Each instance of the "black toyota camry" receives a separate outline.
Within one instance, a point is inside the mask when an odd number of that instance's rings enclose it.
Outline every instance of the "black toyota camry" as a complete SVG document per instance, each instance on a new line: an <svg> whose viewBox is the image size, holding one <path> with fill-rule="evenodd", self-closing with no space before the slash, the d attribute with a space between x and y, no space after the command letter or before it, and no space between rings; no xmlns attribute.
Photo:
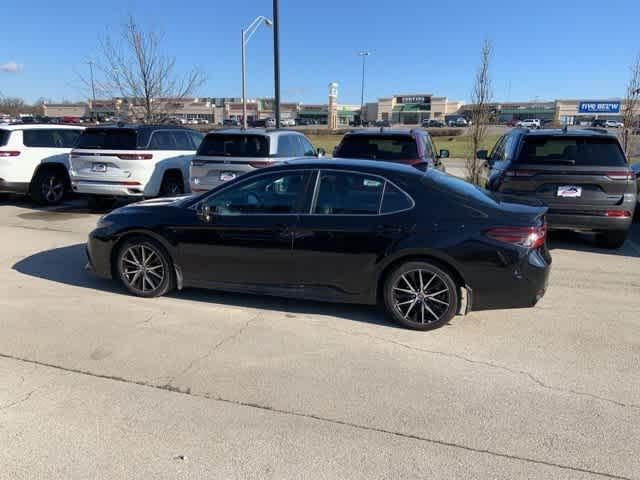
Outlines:
<svg viewBox="0 0 640 480"><path fill-rule="evenodd" d="M118 279L131 294L146 297L160 296L177 287L201 287L219 290L328 301L369 304L381 303L393 320L409 328L425 330L443 325L456 314L475 310L532 307L545 293L551 260L546 245L545 207L538 201L491 193L431 168L424 172L408 166L378 161L313 159L293 161L252 172L199 196L145 201L120 208L101 218L88 243L89 266L99 275Z"/></svg>

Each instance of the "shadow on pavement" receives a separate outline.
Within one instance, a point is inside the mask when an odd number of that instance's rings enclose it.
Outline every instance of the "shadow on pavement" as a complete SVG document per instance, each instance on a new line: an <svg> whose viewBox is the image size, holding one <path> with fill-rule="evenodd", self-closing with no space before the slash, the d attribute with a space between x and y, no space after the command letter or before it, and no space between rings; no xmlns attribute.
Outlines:
<svg viewBox="0 0 640 480"><path fill-rule="evenodd" d="M382 311L374 306L370 306L328 303L247 294L227 293L210 290L188 288L182 291L174 291L169 296L173 299L225 305L277 311L287 314L305 314L330 315L354 321L400 328L388 320ZM14 270L23 274L72 286L129 295L116 281L97 277L84 269L86 263L85 244L77 244L39 252L23 259L12 265Z"/></svg>
<svg viewBox="0 0 640 480"><path fill-rule="evenodd" d="M549 235L549 246L550 250L560 249L603 254L640 258L640 223L636 221L632 226L631 231L624 245L618 249L609 249L601 247L597 244L596 239L594 234L582 233L567 231L552 231Z"/></svg>

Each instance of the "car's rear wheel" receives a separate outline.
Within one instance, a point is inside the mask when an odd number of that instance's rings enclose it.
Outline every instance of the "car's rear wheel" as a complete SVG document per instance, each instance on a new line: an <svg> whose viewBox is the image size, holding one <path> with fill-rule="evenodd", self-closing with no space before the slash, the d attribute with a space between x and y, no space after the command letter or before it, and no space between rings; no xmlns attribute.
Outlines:
<svg viewBox="0 0 640 480"><path fill-rule="evenodd" d="M159 197L172 197L184 194L184 183L181 175L177 173L171 172L167 172L164 177L160 188Z"/></svg>
<svg viewBox="0 0 640 480"><path fill-rule="evenodd" d="M147 298L162 296L174 288L175 284L175 276L171 259L164 249L158 242L146 237L136 237L126 241L119 250L116 259L116 266L118 277L126 289L134 295Z"/></svg>
<svg viewBox="0 0 640 480"><path fill-rule="evenodd" d="M59 170L50 168L42 168L35 176L31 184L31 194L33 201L40 205L53 206L60 204L64 197L68 183L67 179Z"/></svg>
<svg viewBox="0 0 640 480"><path fill-rule="evenodd" d="M629 231L627 230L620 231L610 231L599 233L597 236L597 241L599 245L605 248L611 249L615 249L619 248L623 246L627 238Z"/></svg>
<svg viewBox="0 0 640 480"><path fill-rule="evenodd" d="M459 293L457 285L450 274L441 267L426 261L411 261L400 265L392 271L385 281L383 294L386 310L395 322L409 328L419 330L428 330L437 328L449 322L457 312L459 301Z"/></svg>

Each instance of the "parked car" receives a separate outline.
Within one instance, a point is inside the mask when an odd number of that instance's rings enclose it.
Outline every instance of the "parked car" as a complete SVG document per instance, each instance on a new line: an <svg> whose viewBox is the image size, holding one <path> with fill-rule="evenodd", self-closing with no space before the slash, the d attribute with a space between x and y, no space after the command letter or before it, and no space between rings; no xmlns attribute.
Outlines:
<svg viewBox="0 0 640 480"><path fill-rule="evenodd" d="M516 127L523 128L532 128L537 129L541 128L541 123L539 119L524 119L526 120L521 120L516 123Z"/></svg>
<svg viewBox="0 0 640 480"><path fill-rule="evenodd" d="M487 188L498 192L537 198L549 206L548 220L550 228L597 232L598 241L607 248L618 248L624 243L629 231L636 206L637 191L635 179L616 136L605 131L593 130L562 130L546 129L534 131L513 130L501 137L489 155L486 151L478 152L478 158L486 158L490 168Z"/></svg>
<svg viewBox="0 0 640 480"><path fill-rule="evenodd" d="M466 127L470 124L469 123L466 119L462 117L458 117L458 118L449 119L447 122L448 126L453 127Z"/></svg>
<svg viewBox="0 0 640 480"><path fill-rule="evenodd" d="M423 120L422 125L423 127L428 128L440 128L445 127L445 123L441 121L436 119L429 119L427 120Z"/></svg>
<svg viewBox="0 0 640 480"><path fill-rule="evenodd" d="M72 187L75 192L87 195L91 209L102 209L112 203L114 198L142 199L144 197L175 196L189 191L188 176L190 162L203 137L201 133L188 128L170 125L128 125L122 127L118 126L88 127L80 137L76 146L70 153L70 174Z"/></svg>
<svg viewBox="0 0 640 480"><path fill-rule="evenodd" d="M282 119L281 122L281 126L284 127L291 127L296 125L295 119L291 118L287 118L289 119Z"/></svg>
<svg viewBox="0 0 640 480"><path fill-rule="evenodd" d="M303 126L310 125L312 124L310 120L305 118L296 118L295 120L295 124L299 126Z"/></svg>
<svg viewBox="0 0 640 480"><path fill-rule="evenodd" d="M592 127L601 128L606 128L606 120L602 119L596 119L592 121L591 125Z"/></svg>
<svg viewBox="0 0 640 480"><path fill-rule="evenodd" d="M271 118L266 118L262 119L256 119L249 123L251 127L256 128L273 128L276 126L275 121L275 119Z"/></svg>
<svg viewBox="0 0 640 480"><path fill-rule="evenodd" d="M0 191L29 194L36 203L44 205L56 205L60 203L70 186L68 171L69 163L69 153L78 140L83 128L68 126L55 126L34 124L30 125L6 125L0 127Z"/></svg>
<svg viewBox="0 0 640 480"><path fill-rule="evenodd" d="M422 129L397 129L381 130L364 129L347 132L333 151L333 158L367 159L387 161L412 165L419 169L435 168L444 171L445 167L440 159L449 157L449 153L446 149L437 153L430 135Z"/></svg>
<svg viewBox="0 0 640 480"><path fill-rule="evenodd" d="M241 122L237 120L233 119L224 119L222 123L223 126L228 127L237 127L241 126Z"/></svg>
<svg viewBox="0 0 640 480"><path fill-rule="evenodd" d="M391 124L389 120L376 120L374 124L375 127L391 127Z"/></svg>
<svg viewBox="0 0 640 480"><path fill-rule="evenodd" d="M89 267L98 275L118 279L130 294L143 297L156 297L188 286L327 301L373 304L381 302L390 318L407 328L426 330L445 325L456 313L489 309L533 307L545 293L551 260L546 244L545 208L539 201L488 194L464 181L432 169L422 172L408 166L385 162L307 159L289 162L253 172L202 195L177 199L152 200L122 207L101 218L88 240Z"/></svg>
<svg viewBox="0 0 640 480"><path fill-rule="evenodd" d="M614 120L606 120L604 126L607 128L621 128L625 125L622 122Z"/></svg>
<svg viewBox="0 0 640 480"><path fill-rule="evenodd" d="M270 166L276 163L300 157L316 157L324 154L324 150L316 150L303 133L285 130L247 129L228 129L211 132L204 138L191 164L189 177L192 191L196 192L208 190L255 170Z"/></svg>

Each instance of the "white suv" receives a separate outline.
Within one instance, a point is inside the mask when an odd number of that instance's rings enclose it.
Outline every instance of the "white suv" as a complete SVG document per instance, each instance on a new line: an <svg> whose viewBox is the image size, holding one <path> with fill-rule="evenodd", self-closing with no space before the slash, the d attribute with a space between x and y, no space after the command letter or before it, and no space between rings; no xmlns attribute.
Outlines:
<svg viewBox="0 0 640 480"><path fill-rule="evenodd" d="M541 128L541 121L538 119L527 119L519 121L518 121L516 125L517 127L528 128L532 128L537 129Z"/></svg>
<svg viewBox="0 0 640 480"><path fill-rule="evenodd" d="M80 137L76 147L70 153L70 174L73 191L88 195L90 208L100 209L105 207L117 197L142 198L179 195L189 191L189 164L203 137L201 133L185 127L170 125L127 125L125 126L108 126L87 128Z"/></svg>
<svg viewBox="0 0 640 480"><path fill-rule="evenodd" d="M61 202L70 185L68 170L69 165L68 160L69 153L77 141L84 128L75 126L35 124L0 125L0 192L11 192L29 194L35 202L44 205L55 205Z"/></svg>

